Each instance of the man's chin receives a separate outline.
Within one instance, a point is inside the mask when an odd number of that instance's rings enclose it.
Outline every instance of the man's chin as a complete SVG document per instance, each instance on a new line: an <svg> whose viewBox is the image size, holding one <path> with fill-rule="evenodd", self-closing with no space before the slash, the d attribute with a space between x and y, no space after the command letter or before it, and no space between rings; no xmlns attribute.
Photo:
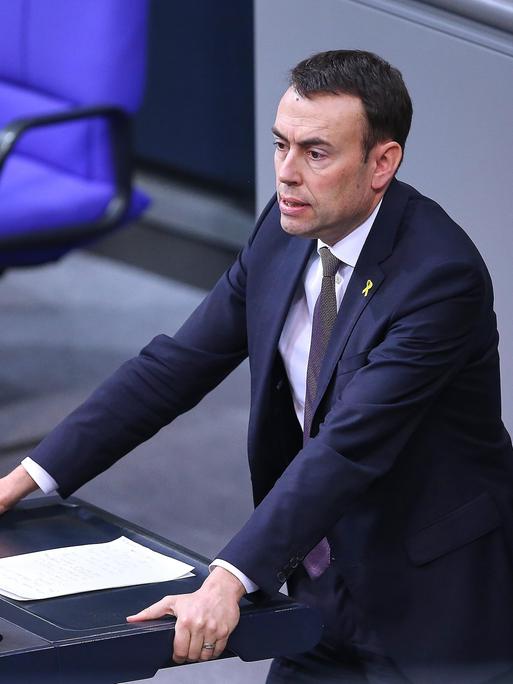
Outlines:
<svg viewBox="0 0 513 684"><path fill-rule="evenodd" d="M282 229L290 235L300 237L310 238L314 237L313 233L315 232L310 225L308 226L301 222L292 220L288 217L282 215L280 220Z"/></svg>

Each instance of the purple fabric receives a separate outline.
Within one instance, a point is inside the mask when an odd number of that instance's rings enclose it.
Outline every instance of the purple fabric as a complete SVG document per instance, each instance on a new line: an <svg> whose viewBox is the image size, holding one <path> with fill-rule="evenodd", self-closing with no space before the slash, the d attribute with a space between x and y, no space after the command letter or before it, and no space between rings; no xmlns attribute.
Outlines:
<svg viewBox="0 0 513 684"><path fill-rule="evenodd" d="M112 177L109 151L105 137L105 124L99 120L75 122L27 131L20 139L15 151L87 178L109 179ZM27 89L13 84L0 81L0 128L4 127L13 120L29 116L36 116L65 111L73 107L70 102Z"/></svg>
<svg viewBox="0 0 513 684"><path fill-rule="evenodd" d="M323 574L330 565L331 549L327 538L323 538L308 554L303 561L304 567L311 579L317 579Z"/></svg>
<svg viewBox="0 0 513 684"><path fill-rule="evenodd" d="M65 225L77 220L79 216L85 221L92 221L99 217L111 196L113 190L109 184L101 181L85 181L79 176L63 172L57 169L50 169L45 165L20 155L12 155L7 162L0 186L0 226L9 227L9 233L21 233L51 226Z"/></svg>
<svg viewBox="0 0 513 684"><path fill-rule="evenodd" d="M8 160L5 174L0 185L0 232L7 232L11 234L21 234L51 227L66 226L78 222L93 221L102 215L112 195L112 185L103 181L87 181L79 176L69 174L56 169L50 169L37 161L24 156L15 154ZM7 265L40 262L43 254L56 258L68 249L57 248L44 251L31 251L26 255L19 253L13 261L13 253L4 253L0 250L0 264ZM137 216L148 203L148 199L141 193L135 192L132 198L130 216Z"/></svg>
<svg viewBox="0 0 513 684"><path fill-rule="evenodd" d="M23 67L23 51L21 48L21 28L23 24L25 0L11 0L8 2L0 2L0 28L1 32L0 49L0 79L6 79L14 81L20 81Z"/></svg>
<svg viewBox="0 0 513 684"><path fill-rule="evenodd" d="M14 119L55 112L77 107L109 104L118 106L133 113L141 103L145 73L147 0L53 0L49 3L36 0L12 0L0 4L0 128ZM110 151L107 142L107 124L99 119L85 122L78 122L30 132L22 137L18 151L88 178L111 179Z"/></svg>
<svg viewBox="0 0 513 684"><path fill-rule="evenodd" d="M116 104L133 113L140 106L145 72L147 0L52 0L46 3L39 0L10 0L0 4L0 78L78 104L94 102Z"/></svg>
<svg viewBox="0 0 513 684"><path fill-rule="evenodd" d="M48 3L37 0L11 0L0 4L0 130L13 120L64 111L78 107L116 105L133 113L141 103L145 72L147 0L52 0ZM113 194L111 154L107 123L101 118L33 129L23 135L0 175L0 233L17 233L92 221L101 215ZM12 262L13 253L1 257L2 263L33 263L58 256L73 245L67 247L21 254ZM142 193L133 192L130 216L138 215L149 202Z"/></svg>

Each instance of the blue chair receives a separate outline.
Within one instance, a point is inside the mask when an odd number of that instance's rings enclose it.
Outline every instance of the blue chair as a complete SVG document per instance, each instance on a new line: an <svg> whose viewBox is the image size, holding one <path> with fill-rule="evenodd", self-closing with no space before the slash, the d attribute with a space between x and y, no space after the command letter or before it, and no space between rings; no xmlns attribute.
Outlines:
<svg viewBox="0 0 513 684"><path fill-rule="evenodd" d="M130 136L131 116L140 105L145 75L147 0L11 0L0 3L0 270L13 266L37 264L57 259L70 249L87 244L139 215L148 204L148 197L132 187Z"/></svg>

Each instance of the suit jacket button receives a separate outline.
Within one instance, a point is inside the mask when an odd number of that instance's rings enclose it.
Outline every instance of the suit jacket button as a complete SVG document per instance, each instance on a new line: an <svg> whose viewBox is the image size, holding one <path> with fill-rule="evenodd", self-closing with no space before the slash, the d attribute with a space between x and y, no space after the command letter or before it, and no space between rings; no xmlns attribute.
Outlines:
<svg viewBox="0 0 513 684"><path fill-rule="evenodd" d="M277 573L277 578L279 582L283 584L286 580L287 578L285 574L281 571Z"/></svg>

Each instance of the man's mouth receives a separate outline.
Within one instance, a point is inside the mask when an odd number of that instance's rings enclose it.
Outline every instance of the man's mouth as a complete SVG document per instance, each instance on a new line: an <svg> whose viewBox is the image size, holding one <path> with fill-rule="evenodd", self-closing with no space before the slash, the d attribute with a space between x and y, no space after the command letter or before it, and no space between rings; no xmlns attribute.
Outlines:
<svg viewBox="0 0 513 684"><path fill-rule="evenodd" d="M280 196L281 201L285 206L290 207L298 207L305 206L308 204L297 199L292 199L281 197Z"/></svg>

